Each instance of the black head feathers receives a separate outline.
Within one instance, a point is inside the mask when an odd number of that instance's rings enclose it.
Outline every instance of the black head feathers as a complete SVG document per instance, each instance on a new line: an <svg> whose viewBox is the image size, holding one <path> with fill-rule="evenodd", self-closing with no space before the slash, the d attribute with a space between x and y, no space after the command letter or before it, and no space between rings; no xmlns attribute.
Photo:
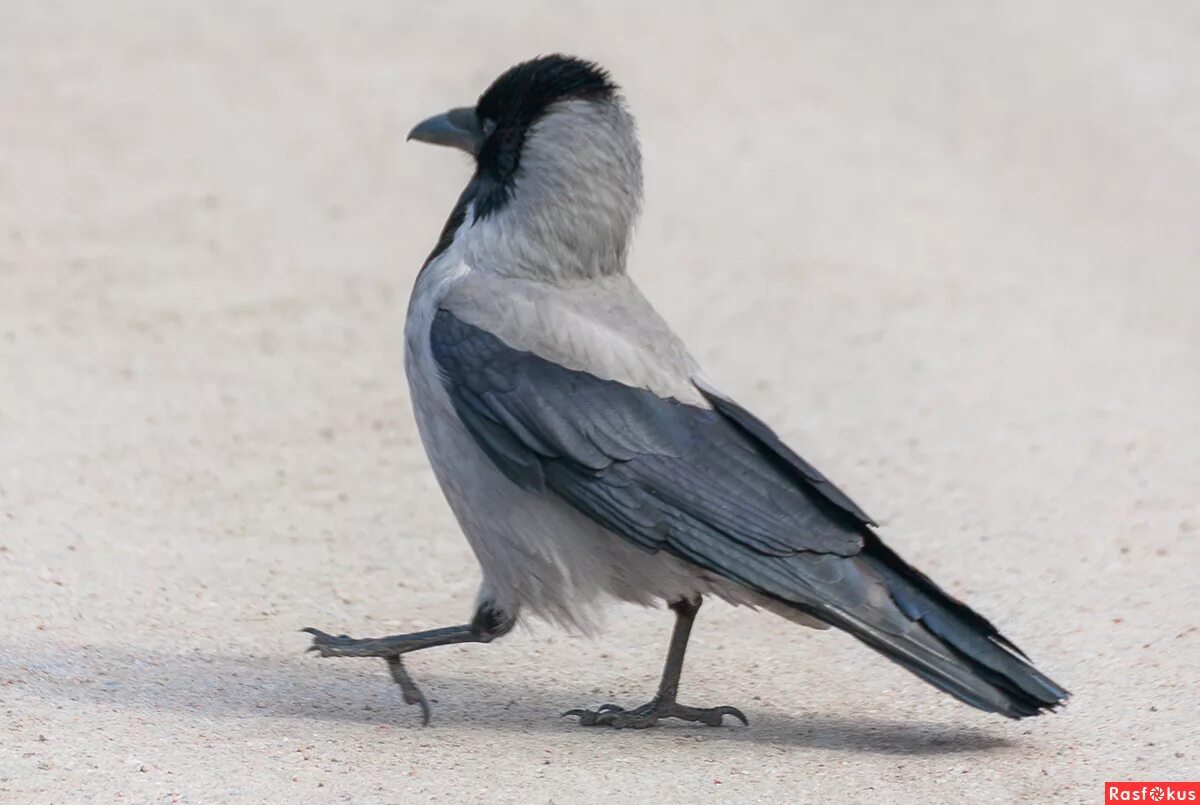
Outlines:
<svg viewBox="0 0 1200 805"><path fill-rule="evenodd" d="M426 265L448 248L472 204L476 221L487 218L506 205L514 192L515 179L530 128L549 113L555 104L575 100L620 104L619 89L606 70L593 62L561 54L551 54L517 64L500 75L480 97L474 108L458 108L422 121L410 133L408 139L455 147L472 154L476 161L476 172L460 197ZM630 181L640 189L640 174ZM589 125L585 120L578 125Z"/></svg>
<svg viewBox="0 0 1200 805"><path fill-rule="evenodd" d="M495 80L479 99L476 109L481 123L490 120L497 127L519 124L530 125L543 115L550 105L559 101L583 98L610 98L619 90L605 70L595 63L559 54L553 54L524 62L512 67Z"/></svg>
<svg viewBox="0 0 1200 805"><path fill-rule="evenodd" d="M546 114L550 107L557 102L581 99L601 101L614 99L619 89L607 72L595 63L555 53L521 63L504 72L481 96L476 107L476 114L484 139L478 155L478 177L484 187L476 210L485 216L506 199L512 178L517 169L528 129Z"/></svg>

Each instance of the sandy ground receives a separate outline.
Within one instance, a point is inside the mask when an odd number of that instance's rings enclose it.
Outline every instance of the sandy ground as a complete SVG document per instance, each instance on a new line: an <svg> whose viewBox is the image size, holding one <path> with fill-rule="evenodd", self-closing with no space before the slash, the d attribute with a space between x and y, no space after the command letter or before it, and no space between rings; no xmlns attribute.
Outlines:
<svg viewBox="0 0 1200 805"><path fill-rule="evenodd" d="M736 13L704 15L691 6L544 3L202 4L0 3L0 800L7 802L435 801L1100 802L1102 780L1200 778L1200 27L1197 4L985 4L737 4ZM555 48L587 54L612 67L641 122L648 179L633 272L712 374L874 513L899 551L985 612L1077 697L1062 714L1013 724L954 703L845 637L714 604L702 612L684 679L686 701L743 705L753 726L618 732L585 730L556 715L572 705L643 701L654 687L671 619L665 612L614 607L603 640L586 640L538 624L493 646L438 649L408 663L436 702L433 727L422 729L376 663L305 657L305 624L366 635L461 622L479 575L428 470L411 421L401 365L402 314L413 276L468 173L458 154L401 143L413 121L471 99L507 64Z"/></svg>

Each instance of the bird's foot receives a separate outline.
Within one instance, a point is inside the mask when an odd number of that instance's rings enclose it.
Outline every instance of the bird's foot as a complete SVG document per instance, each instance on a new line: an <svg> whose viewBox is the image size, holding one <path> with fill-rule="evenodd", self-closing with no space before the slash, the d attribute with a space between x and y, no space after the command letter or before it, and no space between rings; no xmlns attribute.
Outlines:
<svg viewBox="0 0 1200 805"><path fill-rule="evenodd" d="M729 706L706 708L696 708L656 698L647 704L628 710L614 704L603 704L595 710L573 709L563 713L563 717L576 716L582 726L609 726L616 729L630 728L643 729L656 725L660 719L670 718L699 723L709 726L721 726L725 715L734 717L748 727L748 719L739 709Z"/></svg>
<svg viewBox="0 0 1200 805"><path fill-rule="evenodd" d="M303 630L313 636L313 643L306 651L316 652L322 657L382 657L386 661L393 680L400 686L404 703L411 705L415 704L421 707L423 725L428 725L431 717L431 708L425 695L410 677L402 663L401 654L405 650L413 650L394 638L370 639L355 639L345 635L333 636L310 627Z"/></svg>
<svg viewBox="0 0 1200 805"><path fill-rule="evenodd" d="M313 641L307 652L317 652L321 657L378 657L385 658L396 655L415 648L405 644L406 634L382 638L355 639L343 634L334 636L314 628L309 627L301 630L313 636Z"/></svg>

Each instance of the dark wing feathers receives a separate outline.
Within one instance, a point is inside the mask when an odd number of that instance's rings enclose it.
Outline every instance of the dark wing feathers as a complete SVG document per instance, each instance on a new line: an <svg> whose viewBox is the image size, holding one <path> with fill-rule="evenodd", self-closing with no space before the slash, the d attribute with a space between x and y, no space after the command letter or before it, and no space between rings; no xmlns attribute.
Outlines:
<svg viewBox="0 0 1200 805"><path fill-rule="evenodd" d="M717 411L721 412L755 440L757 444L767 447L775 457L800 475L804 482L810 485L828 501L841 509L864 525L875 525L874 521L850 498L810 464L792 450L764 423L732 400L699 383L697 388Z"/></svg>
<svg viewBox="0 0 1200 805"><path fill-rule="evenodd" d="M838 488L777 438L767 426L732 401L703 386L697 387L714 408L703 408L573 370L510 347L491 334L441 310L431 328L431 347L456 413L488 456L511 481L528 490L553 493L607 529L648 551L666 551L850 633L935 686L976 707L1017 718L1038 713L1064 701L1068 693L1034 669L987 620L947 594L888 549L870 528L870 518Z"/></svg>
<svg viewBox="0 0 1200 805"><path fill-rule="evenodd" d="M805 551L855 554L862 548L861 519L848 515L830 516L822 496L779 465L743 430L717 411L658 397L651 392L570 370L508 346L485 331L462 322L446 310L438 312L432 327L432 349L457 412L497 465L511 480L527 489L551 488L589 515L608 523L619 514L610 510L618 504L642 511L642 521L655 523L634 533L618 528L618 533L648 547L664 548L672 516L685 515L690 518L689 534L719 544L731 540L763 554L779 556Z"/></svg>

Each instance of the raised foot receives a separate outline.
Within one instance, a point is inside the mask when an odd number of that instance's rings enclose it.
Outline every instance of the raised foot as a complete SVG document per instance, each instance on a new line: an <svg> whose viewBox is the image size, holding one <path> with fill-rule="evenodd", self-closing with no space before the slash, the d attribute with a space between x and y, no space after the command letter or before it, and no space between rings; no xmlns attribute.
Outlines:
<svg viewBox="0 0 1200 805"><path fill-rule="evenodd" d="M366 639L355 639L343 634L334 636L309 626L301 631L313 635L313 641L307 651L317 653L324 657L380 657L385 658L399 654L398 646L389 645L383 640L370 638Z"/></svg>
<svg viewBox="0 0 1200 805"><path fill-rule="evenodd" d="M301 630L313 636L313 644L305 651L318 653L322 657L382 657L386 661L393 680L400 686L405 703L411 705L420 705L423 725L429 725L431 717L431 708L425 695L410 677L403 665L399 648L395 645L389 645L380 639L355 639L345 635L333 636L311 627Z"/></svg>
<svg viewBox="0 0 1200 805"><path fill-rule="evenodd" d="M662 702L656 699L644 705L628 710L614 704L604 704L595 710L573 709L563 713L563 717L576 716L582 726L607 726L617 729L629 728L642 729L656 725L660 719L671 718L704 724L708 726L721 726L726 715L736 718L748 727L748 719L739 709L729 706L706 708L691 707L673 702Z"/></svg>

